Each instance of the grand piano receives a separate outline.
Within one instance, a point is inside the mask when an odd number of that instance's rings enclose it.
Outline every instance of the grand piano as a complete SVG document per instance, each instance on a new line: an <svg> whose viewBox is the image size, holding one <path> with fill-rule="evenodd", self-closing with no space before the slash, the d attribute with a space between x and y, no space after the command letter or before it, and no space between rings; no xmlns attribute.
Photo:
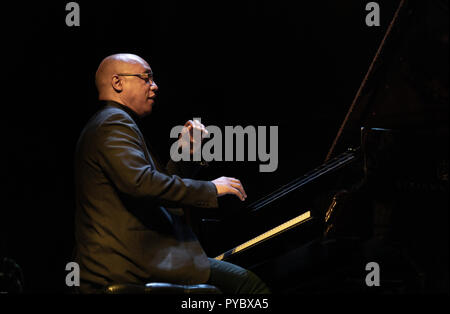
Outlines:
<svg viewBox="0 0 450 314"><path fill-rule="evenodd" d="M196 230L208 255L246 267L257 274L277 293L368 292L396 293L448 291L448 58L436 58L435 50L448 51L448 18L429 20L431 12L448 8L448 1L437 1L433 4L416 1L399 1L399 6L362 82L327 156L313 169L249 205L239 216L203 219ZM368 262L378 262L383 273L380 287L368 287L365 282ZM425 56L421 48L425 45L432 47ZM432 28L434 36L422 35Z"/></svg>

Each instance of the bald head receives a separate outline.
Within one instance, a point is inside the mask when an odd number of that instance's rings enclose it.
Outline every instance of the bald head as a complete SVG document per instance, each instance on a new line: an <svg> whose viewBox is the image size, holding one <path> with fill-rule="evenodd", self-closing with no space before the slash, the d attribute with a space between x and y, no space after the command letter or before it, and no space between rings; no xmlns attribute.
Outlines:
<svg viewBox="0 0 450 314"><path fill-rule="evenodd" d="M114 75L120 73L134 73L133 71L137 68L143 66L149 67L148 63L143 59L137 55L126 53L116 54L106 57L100 64L97 70L95 80L98 92L99 92L99 98L106 94L108 95L112 92L111 80Z"/></svg>
<svg viewBox="0 0 450 314"><path fill-rule="evenodd" d="M95 80L99 96L99 100L110 100L118 102L130 108L141 116L145 115L151 112L152 106L154 102L155 94L158 88L154 81L136 75L152 72L148 63L142 58L137 55L126 53L112 55L105 58L100 64L97 70ZM118 74L135 74L133 75L120 75Z"/></svg>

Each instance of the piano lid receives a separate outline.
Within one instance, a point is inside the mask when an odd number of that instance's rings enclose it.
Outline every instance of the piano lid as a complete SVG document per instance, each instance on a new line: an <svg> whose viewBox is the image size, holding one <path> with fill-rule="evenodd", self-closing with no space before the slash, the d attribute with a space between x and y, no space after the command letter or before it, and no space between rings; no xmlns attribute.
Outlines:
<svg viewBox="0 0 450 314"><path fill-rule="evenodd" d="M378 54L374 55L372 67L368 69L365 79L360 83L360 95L356 94L353 101L354 105L343 128L342 132L332 156L342 152L349 144L357 142L361 127L370 128L380 128L402 130L431 129L448 133L449 99L448 34L449 30L448 15L448 1L399 1L398 13L393 19L385 37L385 41L380 43Z"/></svg>

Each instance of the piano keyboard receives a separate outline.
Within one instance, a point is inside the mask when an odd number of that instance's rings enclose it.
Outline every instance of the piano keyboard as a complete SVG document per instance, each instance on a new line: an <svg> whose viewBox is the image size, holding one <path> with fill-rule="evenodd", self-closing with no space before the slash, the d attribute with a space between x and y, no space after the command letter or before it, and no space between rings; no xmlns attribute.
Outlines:
<svg viewBox="0 0 450 314"><path fill-rule="evenodd" d="M244 250L252 247L270 238L278 235L281 233L299 225L311 219L311 213L312 212L308 211L276 227L248 241L220 255L214 258L218 260L222 260L227 258L232 255Z"/></svg>

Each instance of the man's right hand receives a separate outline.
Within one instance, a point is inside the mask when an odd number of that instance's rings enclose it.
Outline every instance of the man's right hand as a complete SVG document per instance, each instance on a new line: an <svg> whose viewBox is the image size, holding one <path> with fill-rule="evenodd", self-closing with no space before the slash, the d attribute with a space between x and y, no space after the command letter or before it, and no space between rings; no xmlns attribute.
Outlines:
<svg viewBox="0 0 450 314"><path fill-rule="evenodd" d="M212 181L211 182L215 184L217 191L217 196L219 197L228 194L233 194L235 195L243 201L247 198L246 192L245 191L240 181L240 180L234 178L226 177L221 177Z"/></svg>

